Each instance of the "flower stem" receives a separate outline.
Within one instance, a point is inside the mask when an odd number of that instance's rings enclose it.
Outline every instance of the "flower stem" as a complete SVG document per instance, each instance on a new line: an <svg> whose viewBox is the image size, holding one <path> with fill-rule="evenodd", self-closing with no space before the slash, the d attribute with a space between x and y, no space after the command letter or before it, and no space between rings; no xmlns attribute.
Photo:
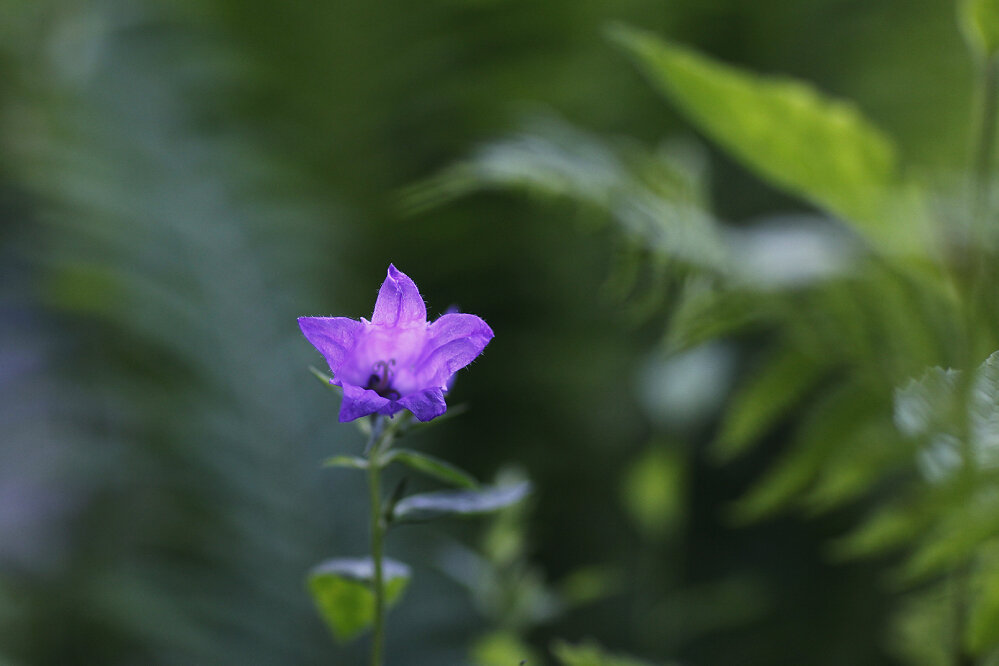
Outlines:
<svg viewBox="0 0 999 666"><path fill-rule="evenodd" d="M383 558L383 542L385 526L382 514L380 482L380 469L377 452L380 447L376 445L372 447L372 454L369 458L368 474L371 515L370 527L371 535L371 547L374 573L373 582L375 602L374 613L374 622L371 655L371 666L382 666L382 657L384 638L384 609Z"/></svg>
<svg viewBox="0 0 999 666"><path fill-rule="evenodd" d="M369 497L370 505L370 530L373 567L373 590L375 599L371 656L371 666L382 666L383 658L385 601L384 596L383 547L385 524L382 509L380 479L381 466L380 462L383 446L391 437L392 428L387 426L385 417L377 415L372 422L371 435L367 448Z"/></svg>
<svg viewBox="0 0 999 666"><path fill-rule="evenodd" d="M371 433L365 452L367 456L370 511L370 528L373 569L373 591L375 599L371 656L370 666L382 666L383 660L385 625L385 600L383 554L383 545L388 523L382 504L380 472L382 468L383 454L409 422L407 415L403 414L393 419L380 415L374 417L371 424Z"/></svg>

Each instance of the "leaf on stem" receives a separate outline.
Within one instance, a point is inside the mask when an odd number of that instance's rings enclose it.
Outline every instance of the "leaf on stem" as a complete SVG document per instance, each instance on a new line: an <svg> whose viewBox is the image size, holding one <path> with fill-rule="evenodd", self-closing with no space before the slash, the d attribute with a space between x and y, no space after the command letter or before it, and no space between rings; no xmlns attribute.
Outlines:
<svg viewBox="0 0 999 666"><path fill-rule="evenodd" d="M901 182L896 169L895 145L851 103L826 97L805 83L785 78L765 77L724 64L648 32L624 26L616 26L611 32L611 39L622 46L653 83L697 127L752 171L770 182L854 223L860 232L894 246L898 241L917 240L911 232L891 227L895 220L888 215L890 196L899 193Z"/></svg>
<svg viewBox="0 0 999 666"><path fill-rule="evenodd" d="M368 469L368 461L358 456L342 455L327 458L323 463L323 467L337 467L350 468L364 470Z"/></svg>
<svg viewBox="0 0 999 666"><path fill-rule="evenodd" d="M399 462L415 470L433 477L439 480L461 488L474 489L479 485L475 478L463 470L443 460L417 451L405 449L393 449L383 458L381 464L386 465L392 462Z"/></svg>
<svg viewBox="0 0 999 666"><path fill-rule="evenodd" d="M308 586L318 610L338 642L346 642L351 640L373 623L375 602L372 584L374 573L373 563L370 557L362 558L339 558L329 560L315 567L308 576ZM399 600L410 579L409 566L386 557L383 561L383 571L386 607L391 607Z"/></svg>
<svg viewBox="0 0 999 666"><path fill-rule="evenodd" d="M342 397L343 393L341 387L337 386L332 383L333 379L331 376L310 365L309 368L310 373L328 388L332 390Z"/></svg>
<svg viewBox="0 0 999 666"><path fill-rule="evenodd" d="M514 485L471 490L441 491L412 495L400 501L393 510L393 520L400 522L424 521L447 516L471 516L494 512L517 503L526 497L532 488L527 481Z"/></svg>

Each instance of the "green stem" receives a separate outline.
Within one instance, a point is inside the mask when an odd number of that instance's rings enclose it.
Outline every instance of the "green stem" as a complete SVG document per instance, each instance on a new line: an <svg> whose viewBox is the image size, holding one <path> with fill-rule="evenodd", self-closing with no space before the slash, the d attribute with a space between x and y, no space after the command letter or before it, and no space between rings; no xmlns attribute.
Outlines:
<svg viewBox="0 0 999 666"><path fill-rule="evenodd" d="M375 602L373 636L371 654L371 666L381 666L384 638L384 608L385 604L383 578L383 544L385 524L382 514L380 482L380 467L378 459L380 446L376 444L370 448L368 473L371 516L370 523L372 556L374 571L374 578L373 582Z"/></svg>
<svg viewBox="0 0 999 666"><path fill-rule="evenodd" d="M371 657L370 666L382 666L383 660L385 625L385 600L383 554L383 544L388 525L382 503L380 474L385 451L391 447L393 441L405 428L409 422L408 414L403 414L392 419L381 415L374 416L371 425L371 433L365 452L367 456L370 511L370 528L373 569L373 589L375 600Z"/></svg>
<svg viewBox="0 0 999 666"><path fill-rule="evenodd" d="M990 56L983 63L980 82L977 116L975 126L972 163L971 237L973 257L970 292L966 314L966 362L968 383L979 352L978 321L983 314L984 294L987 284L988 260L991 242L990 215L997 123L999 119L999 56ZM968 564L956 568L952 573L952 581L954 598L953 659L954 666L974 666L977 659L964 648L964 636L967 624L972 566ZM975 453L971 446L969 432L965 429L963 440L964 471L967 484L977 484L977 475ZM971 384L964 386L965 403L970 398Z"/></svg>
<svg viewBox="0 0 999 666"><path fill-rule="evenodd" d="M999 57L991 56L984 62L980 87L979 107L975 137L973 170L974 176L974 223L981 229L989 202L992 178L992 165L994 158L996 138L997 110L997 93L999 93Z"/></svg>

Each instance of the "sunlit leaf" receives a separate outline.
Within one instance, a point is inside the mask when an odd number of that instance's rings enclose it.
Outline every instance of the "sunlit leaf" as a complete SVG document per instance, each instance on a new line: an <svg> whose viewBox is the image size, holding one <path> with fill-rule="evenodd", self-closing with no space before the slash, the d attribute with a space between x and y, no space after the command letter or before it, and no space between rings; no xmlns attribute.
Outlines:
<svg viewBox="0 0 999 666"><path fill-rule="evenodd" d="M621 498L628 515L645 537L652 539L661 539L679 527L682 521L685 505L687 471L684 460L676 451L660 446L652 446L628 467L623 478L621 488Z"/></svg>
<svg viewBox="0 0 999 666"><path fill-rule="evenodd" d="M829 551L835 556L841 558L852 558L876 555L901 547L919 535L932 519L932 513L925 510L924 506L899 503L880 508L850 533L833 543Z"/></svg>
<svg viewBox="0 0 999 666"><path fill-rule="evenodd" d="M651 663L632 658L612 654L607 652L595 643L590 642L574 645L564 641L557 640L552 645L551 650L562 666L651 666Z"/></svg>
<svg viewBox="0 0 999 666"><path fill-rule="evenodd" d="M973 50L986 56L991 56L999 52L999 0L961 0L959 7L959 13L961 25L966 38Z"/></svg>
<svg viewBox="0 0 999 666"><path fill-rule="evenodd" d="M471 516L494 512L514 504L524 499L530 491L530 483L525 482L514 485L470 490L442 491L412 495L401 500L394 508L393 519L397 521L420 521L449 516Z"/></svg>
<svg viewBox="0 0 999 666"><path fill-rule="evenodd" d="M618 25L611 33L614 40L625 48L652 81L698 127L753 171L771 182L857 224L862 231L872 232L882 240L892 240L894 236L877 227L886 220L886 194L897 187L895 151L891 141L861 115L853 104L826 98L810 86L795 80L763 77L728 66L644 31Z"/></svg>
<svg viewBox="0 0 999 666"><path fill-rule="evenodd" d="M383 465L393 462L398 462L423 473L449 484L463 488L475 488L479 485L475 478L463 470L441 459L416 451L405 449L391 449L381 461Z"/></svg>
<svg viewBox="0 0 999 666"><path fill-rule="evenodd" d="M474 666L516 666L521 663L530 666L542 663L535 650L528 645L513 633L500 631L485 635L474 641L471 650L471 660Z"/></svg>
<svg viewBox="0 0 999 666"><path fill-rule="evenodd" d="M373 622L375 601L372 586L374 568L371 558L341 558L329 560L317 566L309 573L308 586L317 607L336 639L343 642L353 639ZM382 561L386 607L390 607L397 602L408 584L410 577L410 567L400 562L386 558Z"/></svg>

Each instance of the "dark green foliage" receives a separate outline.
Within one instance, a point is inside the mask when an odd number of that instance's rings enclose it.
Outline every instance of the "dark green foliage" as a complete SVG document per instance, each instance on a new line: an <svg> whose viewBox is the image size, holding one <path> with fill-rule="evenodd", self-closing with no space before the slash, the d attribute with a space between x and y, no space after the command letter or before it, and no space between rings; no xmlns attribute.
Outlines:
<svg viewBox="0 0 999 666"><path fill-rule="evenodd" d="M417 276L435 315L455 303L487 317L498 338L453 395L470 409L434 431L413 428L414 446L489 479L502 461L520 460L535 483L531 510L501 516L497 524L399 528L388 545L414 569L411 589L393 610L390 664L433 666L494 658L533 665L559 657L607 661L606 653L639 655L647 663L836 665L948 663L957 641L984 663L997 641L994 470L929 482L918 459L926 433L904 438L892 420L894 393L936 366L970 376L996 348L995 261L985 261L981 307L969 308L978 252L991 259L994 237L972 231L964 186L971 73L949 2L894 0L876 3L596 0L345 3L0 0L0 608L0 662L14 664L361 664L363 647L333 645L300 580L324 553L359 553L365 516L355 504L362 474L316 467L354 441L335 426L337 402L304 375L314 357L294 327L298 314L368 314L378 274L390 260ZM666 354L700 349L717 344L736 361L718 380L735 411L722 419L713 402L679 427L635 380ZM456 565L451 535L482 529L487 543ZM418 487L430 467L457 483L469 480L423 461L389 470ZM751 143L731 131L748 116L760 123ZM611 42L602 36L620 20L641 28ZM708 104L734 87L744 97L739 105Z"/></svg>

